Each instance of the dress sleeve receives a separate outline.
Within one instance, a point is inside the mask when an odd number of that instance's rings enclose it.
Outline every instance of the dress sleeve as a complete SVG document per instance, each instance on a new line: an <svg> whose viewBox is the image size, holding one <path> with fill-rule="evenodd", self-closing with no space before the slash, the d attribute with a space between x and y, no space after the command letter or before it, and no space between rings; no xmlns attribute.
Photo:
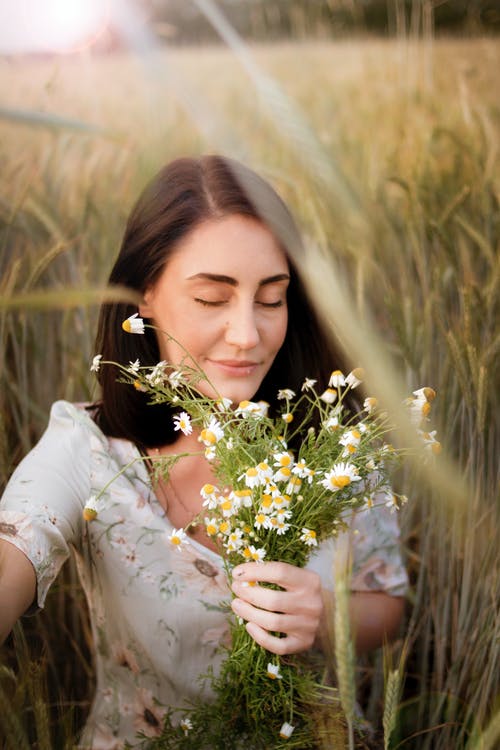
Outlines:
<svg viewBox="0 0 500 750"><path fill-rule="evenodd" d="M373 507L361 509L345 517L350 527L343 533L348 536L351 564L351 578L350 587L352 591L363 592L381 591L394 596L405 596L408 588L408 575L402 559L400 544L400 531L397 513L387 507L385 503L387 498L384 492L376 494ZM310 560L307 567L314 570L320 575L324 587L333 591L334 585L334 575L335 555L337 544L334 537L323 542Z"/></svg>
<svg viewBox="0 0 500 750"><path fill-rule="evenodd" d="M53 405L48 426L40 441L21 462L11 477L0 503L0 538L13 544L25 554L34 566L37 580L37 606L43 607L48 590L68 556L70 551L69 545L78 545L82 529L82 510L90 494L90 461L89 418L84 411L67 402L59 401Z"/></svg>

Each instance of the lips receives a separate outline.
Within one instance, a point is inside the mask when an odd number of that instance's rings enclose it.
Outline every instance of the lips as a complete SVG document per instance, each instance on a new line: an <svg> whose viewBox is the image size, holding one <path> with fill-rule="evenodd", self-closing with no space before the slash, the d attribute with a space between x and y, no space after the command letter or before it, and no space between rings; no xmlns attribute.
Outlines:
<svg viewBox="0 0 500 750"><path fill-rule="evenodd" d="M261 364L260 362L247 360L225 359L223 360L207 360L220 371L229 375L242 377L252 375Z"/></svg>
<svg viewBox="0 0 500 750"><path fill-rule="evenodd" d="M210 360L214 363L224 366L235 367L251 367L256 366L260 363L254 361L238 360L233 360L227 359L229 360Z"/></svg>

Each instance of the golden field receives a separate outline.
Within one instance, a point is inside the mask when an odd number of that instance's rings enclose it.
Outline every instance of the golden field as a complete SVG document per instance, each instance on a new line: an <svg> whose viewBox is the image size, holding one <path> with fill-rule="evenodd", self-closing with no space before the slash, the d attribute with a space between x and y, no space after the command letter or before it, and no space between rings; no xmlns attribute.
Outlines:
<svg viewBox="0 0 500 750"><path fill-rule="evenodd" d="M294 209L315 258L330 259L322 281L310 270L312 289L353 363L365 367L370 385L391 409L402 393L426 384L438 391L431 420L443 445L443 455L423 472L411 466L398 478L410 500L401 515L404 547L411 579L406 622L398 642L386 650L396 664L404 651L402 693L392 709L397 721L388 748L492 749L500 736L498 705L500 602L498 539L500 335L500 203L498 78L500 46L496 39L428 39L318 41L257 46L162 49L93 57L90 52L50 59L0 59L0 419L0 467L2 484L45 427L49 405L58 398L87 399L96 396L89 371L98 300L119 243L128 209L148 176L176 155L217 151L239 158L267 175ZM83 598L69 564L43 613L27 621L3 649L0 670L0 748L70 748L92 695L91 644ZM373 739L358 737L359 747L383 747L384 675L382 652L359 663L358 699L377 732Z"/></svg>

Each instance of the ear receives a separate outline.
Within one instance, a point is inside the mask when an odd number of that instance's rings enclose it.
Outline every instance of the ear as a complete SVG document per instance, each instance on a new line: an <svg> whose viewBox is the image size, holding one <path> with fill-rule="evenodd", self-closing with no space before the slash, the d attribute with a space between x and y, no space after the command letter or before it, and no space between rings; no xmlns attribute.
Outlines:
<svg viewBox="0 0 500 750"><path fill-rule="evenodd" d="M151 305L151 291L149 288L145 293L143 298L143 302L139 305L138 309L140 317L145 318L153 318L153 313Z"/></svg>

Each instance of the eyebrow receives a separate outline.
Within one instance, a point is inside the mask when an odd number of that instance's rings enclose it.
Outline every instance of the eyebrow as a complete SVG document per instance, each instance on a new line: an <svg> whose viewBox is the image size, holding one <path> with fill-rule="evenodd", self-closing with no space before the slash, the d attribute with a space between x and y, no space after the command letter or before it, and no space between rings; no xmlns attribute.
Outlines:
<svg viewBox="0 0 500 750"><path fill-rule="evenodd" d="M187 278L187 280L205 280L227 284L234 287L238 286L239 282L234 278L226 275L201 272ZM283 273L267 277L261 280L258 285L259 287L270 284L282 281L290 281L290 275Z"/></svg>

